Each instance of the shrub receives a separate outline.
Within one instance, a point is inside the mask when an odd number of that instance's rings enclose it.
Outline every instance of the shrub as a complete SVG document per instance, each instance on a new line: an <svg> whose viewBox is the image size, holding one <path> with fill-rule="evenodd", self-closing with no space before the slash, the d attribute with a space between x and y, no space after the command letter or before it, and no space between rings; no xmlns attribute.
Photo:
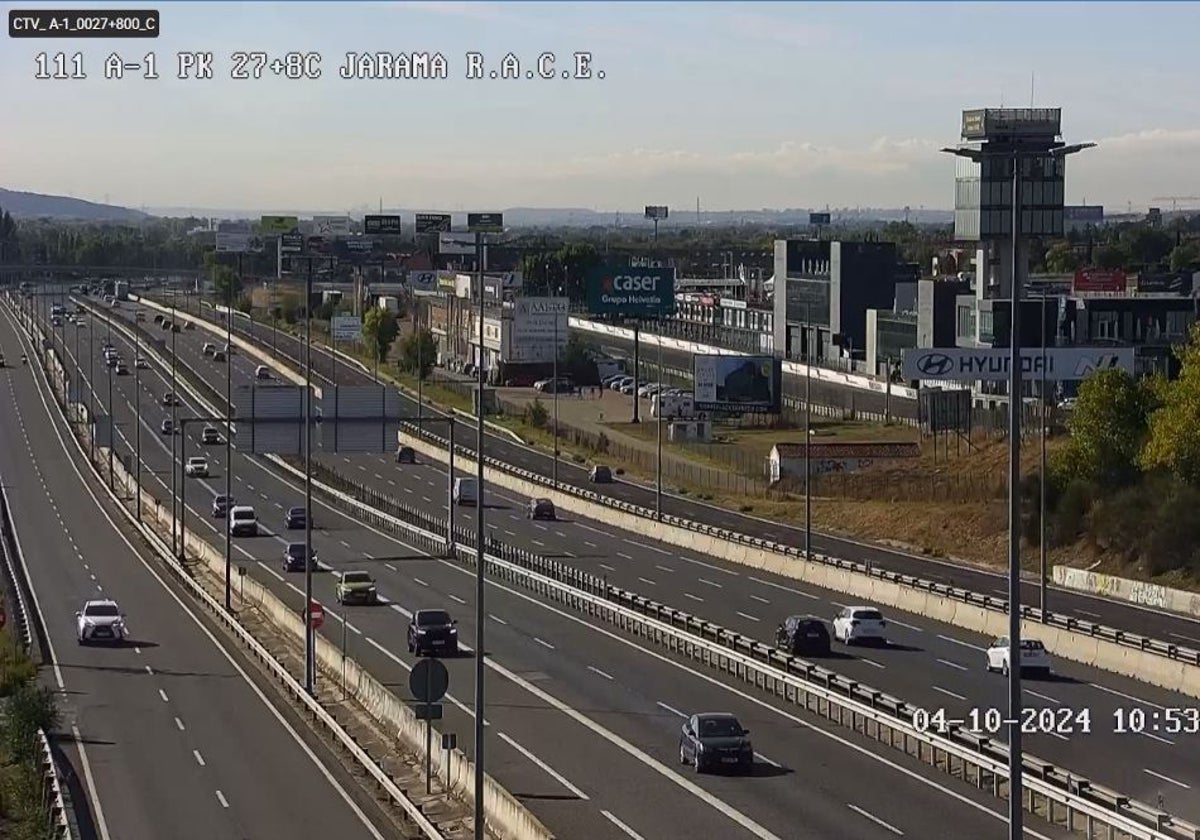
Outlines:
<svg viewBox="0 0 1200 840"><path fill-rule="evenodd" d="M1084 530L1094 497L1094 487L1089 483L1078 478L1066 484L1059 496L1048 527L1052 535L1053 544L1064 545L1074 542Z"/></svg>
<svg viewBox="0 0 1200 840"><path fill-rule="evenodd" d="M0 698L9 696L21 685L26 684L34 680L36 676L36 667L28 655L16 644L8 630L0 630Z"/></svg>
<svg viewBox="0 0 1200 840"><path fill-rule="evenodd" d="M59 717L56 707L54 693L47 687L30 682L26 682L16 688L6 699L3 732L6 751L11 758L21 761L31 760L34 755L34 738L38 729L49 730L57 725Z"/></svg>
<svg viewBox="0 0 1200 840"><path fill-rule="evenodd" d="M548 412L545 406L538 397L533 402L527 405L525 409L525 419L527 423L535 428L541 429L545 427L548 421Z"/></svg>

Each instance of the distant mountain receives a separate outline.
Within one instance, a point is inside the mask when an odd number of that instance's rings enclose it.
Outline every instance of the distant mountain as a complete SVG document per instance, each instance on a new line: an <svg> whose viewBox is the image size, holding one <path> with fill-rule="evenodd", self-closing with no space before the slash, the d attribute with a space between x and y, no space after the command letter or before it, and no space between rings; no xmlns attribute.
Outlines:
<svg viewBox="0 0 1200 840"><path fill-rule="evenodd" d="M138 222L151 217L146 213L128 208L91 202L75 198L9 190L0 188L0 207L18 218L51 218L65 220L116 221Z"/></svg>

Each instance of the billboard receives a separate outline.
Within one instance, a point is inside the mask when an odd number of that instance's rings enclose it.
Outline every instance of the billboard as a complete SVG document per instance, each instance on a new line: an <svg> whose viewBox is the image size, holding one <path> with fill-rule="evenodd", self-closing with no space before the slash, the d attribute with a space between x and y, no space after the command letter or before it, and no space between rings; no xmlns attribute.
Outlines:
<svg viewBox="0 0 1200 840"><path fill-rule="evenodd" d="M646 219L657 220L667 219L669 212L668 206L658 206L646 205L644 215Z"/></svg>
<svg viewBox="0 0 1200 840"><path fill-rule="evenodd" d="M675 271L674 267L642 268L633 268L626 266L601 265L589 270L587 283L589 309L592 314L611 315L633 318L658 318L672 315L675 310Z"/></svg>
<svg viewBox="0 0 1200 840"><path fill-rule="evenodd" d="M439 253L445 255L474 255L476 251L475 238L474 234L441 232L439 236L438 249Z"/></svg>
<svg viewBox="0 0 1200 840"><path fill-rule="evenodd" d="M401 219L399 215L365 215L364 220L364 232L368 234L387 234L398 235L402 233Z"/></svg>
<svg viewBox="0 0 1200 840"><path fill-rule="evenodd" d="M1175 272L1177 273L1139 274L1136 283L1136 290L1138 295L1155 295L1188 296L1193 293L1194 279L1192 272Z"/></svg>
<svg viewBox="0 0 1200 840"><path fill-rule="evenodd" d="M920 348L902 351L903 376L907 380L986 381L1005 381L1009 379L1010 352L1008 348L965 349L961 348ZM1031 347L1021 350L1022 373L1029 378L1040 378L1045 371L1045 378L1052 381L1079 381L1098 370L1121 369L1134 375L1134 348L1090 347L1056 347L1044 349Z"/></svg>
<svg viewBox="0 0 1200 840"><path fill-rule="evenodd" d="M519 362L551 362L567 341L568 335L569 298L565 297L521 297L514 299L511 311L509 354L509 360Z"/></svg>
<svg viewBox="0 0 1200 840"><path fill-rule="evenodd" d="M354 341L361 336L362 323L360 317L349 315L334 315L331 320L331 332L335 341Z"/></svg>
<svg viewBox="0 0 1200 840"><path fill-rule="evenodd" d="M277 234L290 233L297 230L299 225L298 217L294 216L263 215L260 220L259 228L262 233Z"/></svg>
<svg viewBox="0 0 1200 840"><path fill-rule="evenodd" d="M1064 215L1064 221L1080 224L1102 224L1104 220L1104 207L1100 205L1064 205L1063 209Z"/></svg>
<svg viewBox="0 0 1200 840"><path fill-rule="evenodd" d="M693 358L694 395L693 402L695 410L701 412L778 413L780 409L782 374L782 361L770 356L710 355L695 354Z"/></svg>
<svg viewBox="0 0 1200 840"><path fill-rule="evenodd" d="M325 236L345 236L351 233L351 219L346 216L313 216L314 233Z"/></svg>
<svg viewBox="0 0 1200 840"><path fill-rule="evenodd" d="M1099 292L1111 293L1115 292L1122 293L1126 291L1127 285L1127 276L1123 270L1115 269L1106 269L1090 268L1077 270L1074 275L1072 286L1072 291L1076 293Z"/></svg>
<svg viewBox="0 0 1200 840"><path fill-rule="evenodd" d="M503 232L504 228L503 221L503 214L498 212L486 212L482 213L467 213L467 222L468 230L472 232L491 232L496 233Z"/></svg>
<svg viewBox="0 0 1200 840"><path fill-rule="evenodd" d="M333 241L332 253L340 259L353 260L363 260L382 257L382 250L378 255L374 254L377 244L376 240L365 237L353 237L343 239L339 238Z"/></svg>
<svg viewBox="0 0 1200 840"><path fill-rule="evenodd" d="M831 214L828 212L809 212L809 225L831 225Z"/></svg>
<svg viewBox="0 0 1200 840"><path fill-rule="evenodd" d="M427 213L415 213L415 232L418 234L441 232L449 232L451 228L451 214Z"/></svg>
<svg viewBox="0 0 1200 840"><path fill-rule="evenodd" d="M406 277L406 281L409 288L415 291L433 291L437 288L438 272L434 271L414 270L409 270Z"/></svg>
<svg viewBox="0 0 1200 840"><path fill-rule="evenodd" d="M218 232L215 237L215 249L217 253L238 253L261 252L263 248L262 237L256 234L244 233L232 233Z"/></svg>
<svg viewBox="0 0 1200 840"><path fill-rule="evenodd" d="M225 220L217 222L217 233L245 233L247 234L251 232L251 227L249 221L245 220Z"/></svg>

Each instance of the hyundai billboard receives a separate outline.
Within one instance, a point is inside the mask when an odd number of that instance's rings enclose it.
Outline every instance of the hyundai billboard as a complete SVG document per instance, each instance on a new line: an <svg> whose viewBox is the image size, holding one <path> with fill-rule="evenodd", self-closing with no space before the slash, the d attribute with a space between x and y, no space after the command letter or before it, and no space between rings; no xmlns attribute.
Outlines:
<svg viewBox="0 0 1200 840"><path fill-rule="evenodd" d="M602 265L589 272L587 288L589 309L592 314L652 319L670 316L675 313L675 269L671 267L638 267Z"/></svg>

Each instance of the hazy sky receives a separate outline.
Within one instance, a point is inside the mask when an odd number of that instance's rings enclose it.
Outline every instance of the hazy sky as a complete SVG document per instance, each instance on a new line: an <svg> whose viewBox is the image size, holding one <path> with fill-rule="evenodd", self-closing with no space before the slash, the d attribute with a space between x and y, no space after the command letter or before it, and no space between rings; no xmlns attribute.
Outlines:
<svg viewBox="0 0 1200 840"><path fill-rule="evenodd" d="M648 203L712 209L825 206L953 206L953 160L936 149L956 142L962 107L1029 106L1033 75L1035 105L1063 107L1065 140L1101 143L1069 163L1067 201L1144 206L1157 196L1200 194L1200 5L1189 3L465 3L403 2L190 3L155 1L131 5L162 9L161 37L151 40L9 39L0 53L0 186L137 206L198 206L249 209L360 209L369 205L456 210L522 206L583 206L603 210L639 208ZM346 80L337 76L346 52L444 53L448 80ZM320 80L276 78L268 69L259 80L231 80L235 51L321 54ZM523 78L546 51L556 54L558 72L572 67L571 53L587 50L603 80ZM82 53L87 80L35 80L37 54ZM104 79L104 59L115 50L127 62L155 52L160 79ZM489 71L510 51L521 61L521 79L467 80L466 52L482 51ZM178 51L212 51L214 79L176 79ZM108 3L23 3L9 8L101 8L123 5Z"/></svg>

